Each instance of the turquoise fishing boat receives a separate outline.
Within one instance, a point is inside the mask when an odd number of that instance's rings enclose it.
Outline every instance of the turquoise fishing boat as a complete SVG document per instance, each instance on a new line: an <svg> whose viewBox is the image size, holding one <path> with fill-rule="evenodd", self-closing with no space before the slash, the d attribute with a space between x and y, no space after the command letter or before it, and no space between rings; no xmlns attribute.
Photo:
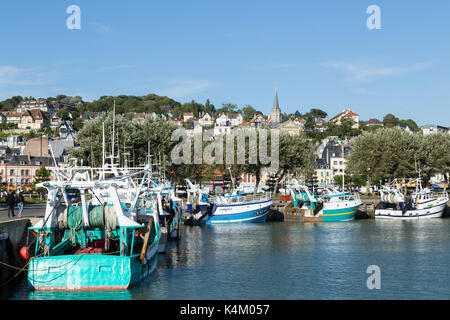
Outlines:
<svg viewBox="0 0 450 320"><path fill-rule="evenodd" d="M309 212L311 217L318 217L324 222L332 222L353 220L362 202L358 194L338 190L332 187L324 187L319 194L315 189L311 190L306 186L298 184L296 181L288 188L293 196L294 203L294 207L298 208L305 209Z"/></svg>
<svg viewBox="0 0 450 320"><path fill-rule="evenodd" d="M32 289L37 290L122 290L137 284L155 270L157 264L158 248L161 237L160 215L163 211L161 201L162 197L157 190L148 188L144 183L149 172L148 168L136 173L100 180L92 180L89 174L92 168L72 168L71 178L41 183L38 187L45 187L48 191L45 218L29 229L36 234L36 247L33 256L29 262L27 279ZM144 175L139 185L134 178L138 174ZM73 174L72 169L85 172ZM177 208L176 213L181 212Z"/></svg>

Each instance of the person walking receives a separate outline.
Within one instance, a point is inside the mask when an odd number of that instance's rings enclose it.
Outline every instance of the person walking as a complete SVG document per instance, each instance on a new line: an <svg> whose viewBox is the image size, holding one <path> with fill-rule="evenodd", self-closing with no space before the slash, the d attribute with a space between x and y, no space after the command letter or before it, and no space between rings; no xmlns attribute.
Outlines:
<svg viewBox="0 0 450 320"><path fill-rule="evenodd" d="M18 217L21 218L22 218L22 214L24 206L24 198L22 192L19 192L19 193L16 200L17 202L18 207L19 211Z"/></svg>
<svg viewBox="0 0 450 320"><path fill-rule="evenodd" d="M6 203L8 207L8 218L16 216L15 215L14 213L15 199L13 191L10 191L6 197Z"/></svg>

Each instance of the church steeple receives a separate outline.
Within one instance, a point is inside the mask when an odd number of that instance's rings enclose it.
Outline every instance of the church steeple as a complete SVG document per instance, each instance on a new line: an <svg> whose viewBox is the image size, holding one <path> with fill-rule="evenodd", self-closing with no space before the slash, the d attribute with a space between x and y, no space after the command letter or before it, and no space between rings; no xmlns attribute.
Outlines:
<svg viewBox="0 0 450 320"><path fill-rule="evenodd" d="M277 89L275 89L275 94L273 108L274 110L278 109L278 110L280 109L279 106L277 91Z"/></svg>
<svg viewBox="0 0 450 320"><path fill-rule="evenodd" d="M277 91L277 89L275 89L275 95L274 99L273 108L271 114L271 123L280 123L281 121L281 110L279 106Z"/></svg>

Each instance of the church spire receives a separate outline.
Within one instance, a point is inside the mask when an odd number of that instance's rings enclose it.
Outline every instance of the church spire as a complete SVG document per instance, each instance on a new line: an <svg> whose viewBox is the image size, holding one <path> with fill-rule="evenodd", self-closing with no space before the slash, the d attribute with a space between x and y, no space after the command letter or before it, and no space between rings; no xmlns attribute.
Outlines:
<svg viewBox="0 0 450 320"><path fill-rule="evenodd" d="M275 123L274 124L282 122L281 121L281 110L279 106L277 91L277 87L275 90L275 94L273 108L271 114L271 123Z"/></svg>
<svg viewBox="0 0 450 320"><path fill-rule="evenodd" d="M277 87L275 90L275 95L274 100L273 109L279 110L280 109L279 106L277 91Z"/></svg>

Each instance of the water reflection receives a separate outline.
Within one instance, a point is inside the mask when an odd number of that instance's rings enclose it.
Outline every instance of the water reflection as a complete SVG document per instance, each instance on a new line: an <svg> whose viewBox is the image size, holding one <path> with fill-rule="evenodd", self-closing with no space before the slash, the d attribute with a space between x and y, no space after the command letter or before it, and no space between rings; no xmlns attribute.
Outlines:
<svg viewBox="0 0 450 320"><path fill-rule="evenodd" d="M381 221L369 220L338 223L297 223L293 222L220 225L196 227L184 226L182 240L178 243L174 242L169 245L165 254L159 254L157 270L140 284L126 291L99 292L30 292L24 283L16 286L12 299L71 299L94 300L159 299L343 299L448 299L450 292L448 281L448 262L450 258L450 250L448 250L450 218L418 221ZM382 290L367 290L367 267L371 265L377 265L381 268Z"/></svg>

